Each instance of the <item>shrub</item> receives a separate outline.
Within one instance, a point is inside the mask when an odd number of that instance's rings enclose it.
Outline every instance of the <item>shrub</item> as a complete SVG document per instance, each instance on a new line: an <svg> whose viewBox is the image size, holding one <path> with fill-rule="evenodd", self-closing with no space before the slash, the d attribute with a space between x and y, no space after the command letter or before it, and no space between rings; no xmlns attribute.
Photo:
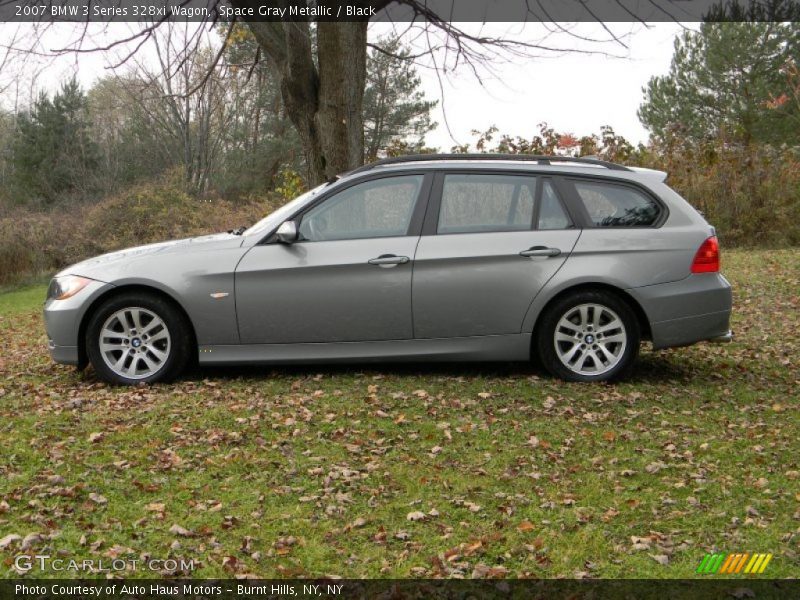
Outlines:
<svg viewBox="0 0 800 600"><path fill-rule="evenodd" d="M783 246L800 244L800 158L795 148L778 148L765 145L746 147L726 143L722 140L709 141L703 144L691 144L684 140L671 139L640 156L639 165L665 170L669 175L667 183L703 213L709 222L715 226L726 245L747 246Z"/></svg>
<svg viewBox="0 0 800 600"><path fill-rule="evenodd" d="M89 206L73 205L59 207L47 212L34 212L23 209L10 210L0 218L0 285L12 283L25 276L56 270L89 257L123 248L166 240L224 231L251 224L284 202L279 197L253 198L235 203L222 200L199 200L185 194L180 178L169 177L158 182L141 185Z"/></svg>

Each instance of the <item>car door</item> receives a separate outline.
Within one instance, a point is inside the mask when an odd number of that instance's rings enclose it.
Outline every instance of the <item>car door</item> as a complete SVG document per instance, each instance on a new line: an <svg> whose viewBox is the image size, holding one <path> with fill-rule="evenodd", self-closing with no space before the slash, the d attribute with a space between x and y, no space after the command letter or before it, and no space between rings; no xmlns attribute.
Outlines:
<svg viewBox="0 0 800 600"><path fill-rule="evenodd" d="M444 172L437 174L425 223L415 258L413 285L414 334L416 338L446 338L520 333L526 312L536 294L564 263L579 237L581 231L574 226L551 179L533 174L488 172Z"/></svg>
<svg viewBox="0 0 800 600"><path fill-rule="evenodd" d="M413 259L432 175L416 174L376 177L350 185L327 195L294 219L298 228L299 240L292 244L279 243L271 239L253 247L243 258L236 270L236 301L240 340L243 344L268 343L346 342L405 339L412 338L411 283Z"/></svg>

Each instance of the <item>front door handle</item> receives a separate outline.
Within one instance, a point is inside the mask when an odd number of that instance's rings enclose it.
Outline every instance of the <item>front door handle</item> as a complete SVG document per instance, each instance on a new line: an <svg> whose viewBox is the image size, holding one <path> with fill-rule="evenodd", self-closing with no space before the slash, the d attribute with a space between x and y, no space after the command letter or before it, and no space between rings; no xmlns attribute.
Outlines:
<svg viewBox="0 0 800 600"><path fill-rule="evenodd" d="M385 254L376 258L370 259L368 262L369 264L381 266L391 266L408 263L410 259L406 256L399 256L391 254Z"/></svg>
<svg viewBox="0 0 800 600"><path fill-rule="evenodd" d="M535 246L520 252L520 256L527 257L555 257L561 255L561 250L557 248L551 248L543 246Z"/></svg>

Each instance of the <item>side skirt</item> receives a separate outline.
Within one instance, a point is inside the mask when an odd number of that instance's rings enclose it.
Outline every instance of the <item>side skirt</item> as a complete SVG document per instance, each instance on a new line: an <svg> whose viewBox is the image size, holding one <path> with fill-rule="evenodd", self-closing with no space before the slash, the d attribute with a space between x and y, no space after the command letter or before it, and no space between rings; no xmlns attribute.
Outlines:
<svg viewBox="0 0 800 600"><path fill-rule="evenodd" d="M203 365L317 363L425 361L517 361L530 359L531 334L512 334L508 335L482 336L439 339L425 339L353 342L280 344L218 345L200 345L199 350L199 363Z"/></svg>

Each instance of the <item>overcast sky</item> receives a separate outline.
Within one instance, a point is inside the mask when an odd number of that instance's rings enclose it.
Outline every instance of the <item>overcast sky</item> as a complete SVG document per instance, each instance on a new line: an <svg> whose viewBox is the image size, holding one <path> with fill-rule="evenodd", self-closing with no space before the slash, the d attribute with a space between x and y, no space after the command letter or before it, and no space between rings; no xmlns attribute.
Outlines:
<svg viewBox="0 0 800 600"><path fill-rule="evenodd" d="M647 134L635 115L642 98L641 89L651 76L666 73L671 59L674 39L683 27L674 23L641 24L621 23L607 25L626 44L588 42L563 33L551 34L540 24L515 24L493 23L488 25L464 24L470 32L542 43L548 46L599 52L595 54L539 52L534 56L492 64L492 72L483 70L481 84L470 70L462 67L440 78L432 68L419 68L426 96L441 101L433 116L439 127L426 138L427 144L448 151L452 145L473 142L472 129L483 131L495 124L502 132L529 138L538 133L537 123L545 121L559 132L581 135L597 133L602 125L609 125L634 143L647 140ZM40 59L38 65L45 65L36 79L37 86L52 89L75 72L85 87L108 72L107 68L120 53L67 55L56 59ZM55 48L66 44L71 38L70 25L56 25L45 39L45 48ZM570 26L576 36L608 40L608 33L598 24L579 24ZM21 26L23 35L30 25L0 24L0 39L9 42ZM116 24L96 37L101 42L108 36L113 39L126 33L128 25ZM0 89L21 74L7 65L0 74ZM387 24L374 23L369 33L373 39L389 31ZM13 104L13 86L0 93L2 103L6 106ZM21 77L37 72L32 61ZM147 58L146 48L139 56Z"/></svg>
<svg viewBox="0 0 800 600"><path fill-rule="evenodd" d="M621 23L610 26L614 32L627 34L624 41L628 48L615 44L591 44L562 35L551 41L561 47L575 47L585 50L602 50L606 53L591 55L570 53L546 54L527 59L517 59L497 66L497 76L483 85L465 69L459 70L444 81L444 101L434 114L439 126L427 139L428 144L446 150L456 143L473 142L470 130L484 131L494 124L503 133L530 138L539 132L538 123L545 122L559 132L581 135L599 133L601 125L609 125L633 143L646 142L648 135L635 114L643 98L641 89L653 75L666 74L672 57L674 39L684 28L676 23L659 23L648 26ZM427 96L441 100L439 80L431 71L420 70ZM599 37L604 34L597 25L581 24L574 29L576 34ZM510 28L503 24L491 24L491 33L507 32ZM534 24L525 27L531 37L536 37L542 26ZM443 110L446 111L450 132L445 124ZM510 29L512 33L520 29L518 25Z"/></svg>

